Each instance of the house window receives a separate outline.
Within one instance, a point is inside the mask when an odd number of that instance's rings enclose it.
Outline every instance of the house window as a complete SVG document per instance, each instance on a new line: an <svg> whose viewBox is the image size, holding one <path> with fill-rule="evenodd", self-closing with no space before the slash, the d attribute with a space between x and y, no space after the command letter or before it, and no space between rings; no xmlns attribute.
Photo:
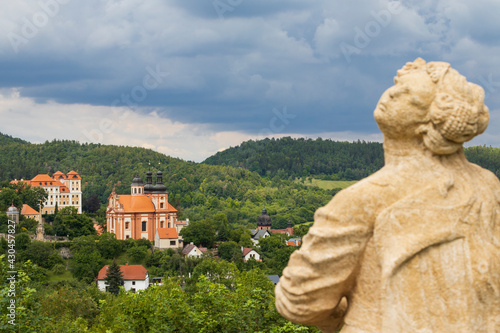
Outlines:
<svg viewBox="0 0 500 333"><path fill-rule="evenodd" d="M130 224L130 222L126 222L125 225L125 229L127 229L128 231Z"/></svg>
<svg viewBox="0 0 500 333"><path fill-rule="evenodd" d="M148 222L144 221L142 223L142 230L143 232L147 231L147 223Z"/></svg>
<svg viewBox="0 0 500 333"><path fill-rule="evenodd" d="M136 289L135 288L131 288L130 291L134 293L136 292Z"/></svg>
<svg viewBox="0 0 500 333"><path fill-rule="evenodd" d="M137 283L134 281L132 281L132 285L135 285Z"/></svg>
<svg viewBox="0 0 500 333"><path fill-rule="evenodd" d="M170 241L170 245L173 246L177 245L176 244L176 241L174 240L175 241Z"/></svg>

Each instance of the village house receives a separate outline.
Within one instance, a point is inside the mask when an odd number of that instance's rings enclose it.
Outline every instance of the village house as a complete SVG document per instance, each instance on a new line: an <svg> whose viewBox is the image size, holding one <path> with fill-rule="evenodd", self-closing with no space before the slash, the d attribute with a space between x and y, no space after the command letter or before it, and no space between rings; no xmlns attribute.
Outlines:
<svg viewBox="0 0 500 333"><path fill-rule="evenodd" d="M141 265L128 265L128 263L125 265L120 265L120 270L122 274L124 281L124 286L123 286L126 291L130 291L135 292L135 291L147 289L149 285L149 275L147 270ZM108 287L105 280L107 272L109 265L105 265L98 273L97 284L98 288L102 291L107 291Z"/></svg>
<svg viewBox="0 0 500 333"><path fill-rule="evenodd" d="M170 248L175 249L182 248L183 244L183 240L179 238L176 228L157 228L155 236L154 245L155 249L159 249L162 250Z"/></svg>
<svg viewBox="0 0 500 333"><path fill-rule="evenodd" d="M297 247L301 245L301 237L295 237L297 238L292 238L286 241L286 245L290 246L294 246Z"/></svg>
<svg viewBox="0 0 500 333"><path fill-rule="evenodd" d="M271 230L272 233L276 233L283 234L287 235L289 237L293 235L293 225L291 221L289 220L287 224L287 228L283 229L275 229Z"/></svg>
<svg viewBox="0 0 500 333"><path fill-rule="evenodd" d="M247 248L243 247L241 248L243 257L243 261L246 262L252 258L256 260L257 261L262 261L261 258L260 254L253 249L251 248Z"/></svg>
<svg viewBox="0 0 500 333"><path fill-rule="evenodd" d="M200 258L207 250L207 248L201 247L200 248L195 245L194 244L192 241L191 243L185 246L182 251L182 254L188 257L196 257Z"/></svg>
<svg viewBox="0 0 500 333"><path fill-rule="evenodd" d="M41 218L40 213L28 205L27 204L23 204L21 211L21 215L25 217L25 218L29 218L39 222L41 221Z"/></svg>

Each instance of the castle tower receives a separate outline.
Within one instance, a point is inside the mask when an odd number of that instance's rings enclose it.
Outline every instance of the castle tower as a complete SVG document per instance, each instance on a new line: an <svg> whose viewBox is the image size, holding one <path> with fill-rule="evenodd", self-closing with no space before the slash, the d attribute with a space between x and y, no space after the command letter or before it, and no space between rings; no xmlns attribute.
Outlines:
<svg viewBox="0 0 500 333"><path fill-rule="evenodd" d="M144 184L141 178L137 175L136 176L133 180L131 186L131 195L143 195L144 193Z"/></svg>

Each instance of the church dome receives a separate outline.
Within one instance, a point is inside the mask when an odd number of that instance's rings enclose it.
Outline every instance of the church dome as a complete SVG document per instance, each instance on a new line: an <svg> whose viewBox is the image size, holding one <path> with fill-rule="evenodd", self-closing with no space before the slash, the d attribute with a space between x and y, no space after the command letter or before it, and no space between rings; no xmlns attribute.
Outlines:
<svg viewBox="0 0 500 333"><path fill-rule="evenodd" d="M131 185L143 185L143 181L142 178L139 177L139 175L136 175L136 176L133 180Z"/></svg>
<svg viewBox="0 0 500 333"><path fill-rule="evenodd" d="M154 191L154 186L152 183L152 172L150 171L148 171L146 175L146 184L144 187L144 191L145 193L149 193Z"/></svg>
<svg viewBox="0 0 500 333"><path fill-rule="evenodd" d="M267 210L264 208L262 211L262 215L258 217L257 222L258 226L271 226L271 219L269 215L267 215Z"/></svg>
<svg viewBox="0 0 500 333"><path fill-rule="evenodd" d="M7 213L19 213L19 210L13 205L9 207L7 211Z"/></svg>
<svg viewBox="0 0 500 333"><path fill-rule="evenodd" d="M160 171L158 171L156 175L157 175L157 179L156 184L153 189L154 192L166 192L167 189L165 185L163 184L162 179L162 172Z"/></svg>
<svg viewBox="0 0 500 333"><path fill-rule="evenodd" d="M161 184L157 184L156 186L155 184L153 191L156 192L166 192L167 189L165 185Z"/></svg>

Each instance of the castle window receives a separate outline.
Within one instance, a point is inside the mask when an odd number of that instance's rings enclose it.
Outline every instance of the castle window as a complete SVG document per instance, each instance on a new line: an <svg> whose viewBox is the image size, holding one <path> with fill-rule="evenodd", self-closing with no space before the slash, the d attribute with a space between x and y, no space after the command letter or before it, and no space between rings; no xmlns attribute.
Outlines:
<svg viewBox="0 0 500 333"><path fill-rule="evenodd" d="M164 203L160 203L160 208L164 208Z"/></svg>
<svg viewBox="0 0 500 333"><path fill-rule="evenodd" d="M143 232L147 231L147 223L148 222L144 221L142 223L142 230Z"/></svg>
<svg viewBox="0 0 500 333"><path fill-rule="evenodd" d="M160 228L164 228L164 221L161 221L160 224Z"/></svg>
<svg viewBox="0 0 500 333"><path fill-rule="evenodd" d="M128 231L130 224L130 222L126 222L125 225L125 229L127 229Z"/></svg>
<svg viewBox="0 0 500 333"><path fill-rule="evenodd" d="M168 222L168 228L172 227L171 226L170 222Z"/></svg>
<svg viewBox="0 0 500 333"><path fill-rule="evenodd" d="M134 188L134 194L137 194L137 188Z"/></svg>

